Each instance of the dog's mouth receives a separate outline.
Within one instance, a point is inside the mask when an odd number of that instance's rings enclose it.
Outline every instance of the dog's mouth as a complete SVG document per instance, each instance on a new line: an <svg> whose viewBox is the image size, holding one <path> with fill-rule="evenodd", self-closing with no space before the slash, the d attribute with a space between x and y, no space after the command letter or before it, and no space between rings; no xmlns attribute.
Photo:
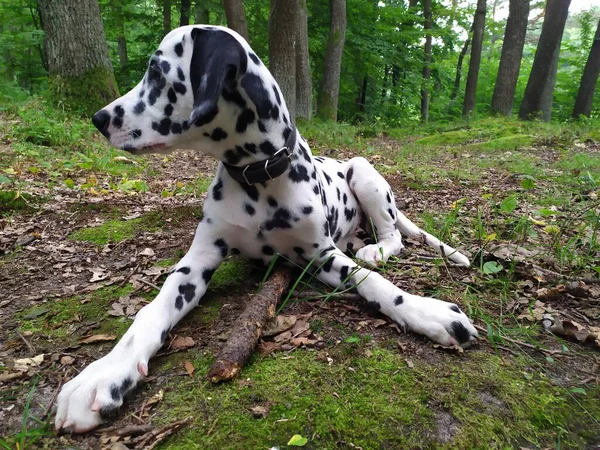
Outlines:
<svg viewBox="0 0 600 450"><path fill-rule="evenodd" d="M164 153L164 150L168 149L167 145L163 143L152 144L146 145L142 147L136 147L129 145L122 146L121 149L135 155L145 154L152 153Z"/></svg>

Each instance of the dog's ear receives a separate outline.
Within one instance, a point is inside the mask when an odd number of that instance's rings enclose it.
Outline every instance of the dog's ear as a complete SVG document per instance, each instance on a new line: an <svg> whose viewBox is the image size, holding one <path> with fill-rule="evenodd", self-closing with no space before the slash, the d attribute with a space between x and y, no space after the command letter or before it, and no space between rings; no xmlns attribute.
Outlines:
<svg viewBox="0 0 600 450"><path fill-rule="evenodd" d="M199 126L209 122L218 114L218 102L224 88L228 84L235 84L238 78L245 73L247 68L247 57L244 48L233 36L226 32L221 30L194 28L191 32L194 47L190 65L190 77L194 98L194 103L189 122L190 126L195 124Z"/></svg>

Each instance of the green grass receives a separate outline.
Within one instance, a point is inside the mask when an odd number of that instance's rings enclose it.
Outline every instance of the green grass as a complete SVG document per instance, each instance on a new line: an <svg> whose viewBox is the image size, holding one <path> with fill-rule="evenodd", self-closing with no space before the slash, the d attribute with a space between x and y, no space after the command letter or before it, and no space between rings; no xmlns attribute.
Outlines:
<svg viewBox="0 0 600 450"><path fill-rule="evenodd" d="M158 409L157 422L165 422L190 416L195 418L194 422L159 447L164 448L200 449L211 448L226 449L284 447L292 435L300 434L310 440L306 448L339 449L340 441L364 448L502 448L517 446L554 446L559 440L564 448L579 448L586 439L599 435L592 418L576 404L565 390L555 386L541 373L527 369L527 362L518 357L507 362L497 356L474 351L463 355L446 357L448 364L431 364L415 361L413 369L408 367L404 356L384 345L369 344L371 356L364 354L364 344L343 343L331 351L332 364L318 360L315 352L298 351L289 356L281 354L263 359L257 357L241 374L242 384L236 382L213 386L201 379L212 360L199 355L190 359L196 368L196 378L165 391L164 401ZM577 400L592 414L600 414L600 405L594 401L595 392L591 390ZM441 417L450 417L453 432L451 443L441 446L439 434L449 431L440 422ZM249 411L249 407L271 403L269 417L256 420Z"/></svg>

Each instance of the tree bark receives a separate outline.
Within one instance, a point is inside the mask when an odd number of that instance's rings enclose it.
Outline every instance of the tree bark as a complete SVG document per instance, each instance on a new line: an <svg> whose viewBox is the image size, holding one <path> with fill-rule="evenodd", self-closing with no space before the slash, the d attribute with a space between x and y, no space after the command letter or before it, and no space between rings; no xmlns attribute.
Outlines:
<svg viewBox="0 0 600 450"><path fill-rule="evenodd" d="M45 35L45 44L49 73L49 85L52 99L74 110L82 110L90 115L119 96L117 85L110 59L99 8L96 0L40 0L39 3Z"/></svg>
<svg viewBox="0 0 600 450"><path fill-rule="evenodd" d="M486 0L478 0L473 25L473 35L471 49L471 56L465 91L465 96L463 106L463 116L467 116L471 114L475 108L477 83L478 75L480 66L486 10Z"/></svg>
<svg viewBox="0 0 600 450"><path fill-rule="evenodd" d="M561 44L560 39L558 45L556 48L550 65L548 69L548 77L542 94L541 105L541 117L544 122L550 122L551 118L553 99L553 95L556 82L556 78L558 66ZM561 35L561 41L562 39L562 33Z"/></svg>
<svg viewBox="0 0 600 450"><path fill-rule="evenodd" d="M471 38L474 28L474 21L458 58L456 74L453 89L450 96L451 103L453 103L457 96L460 86L462 75L462 70L463 62L469 48L471 42Z"/></svg>
<svg viewBox="0 0 600 450"><path fill-rule="evenodd" d="M358 102L357 100L359 111L364 114L365 109L366 97L367 85L368 81L368 77L366 75L363 77L363 81L359 93Z"/></svg>
<svg viewBox="0 0 600 450"><path fill-rule="evenodd" d="M269 68L280 87L291 118L295 120L296 104L296 71L297 49L295 48L296 42L296 33L298 17L299 4L298 0L271 0L270 4L269 25Z"/></svg>
<svg viewBox="0 0 600 450"><path fill-rule="evenodd" d="M317 102L317 114L321 119L337 120L338 105L339 97L339 86L341 70L341 64L345 38L346 26L346 0L330 0L330 26L324 64L324 71Z"/></svg>
<svg viewBox="0 0 600 450"><path fill-rule="evenodd" d="M425 39L425 46L424 50L425 54L425 58L423 70L423 76L421 92L421 119L423 122L427 122L429 117L429 85L431 69L430 67L432 56L432 15L431 0L423 0L424 16L424 27L426 36Z"/></svg>
<svg viewBox="0 0 600 450"><path fill-rule="evenodd" d="M312 118L312 82L309 59L308 36L308 13L306 0L299 0L299 5L297 18L296 41L296 116L309 120Z"/></svg>
<svg viewBox="0 0 600 450"><path fill-rule="evenodd" d="M572 116L577 119L581 115L589 117L591 115L593 98L597 82L600 72L600 19L599 21L589 55L583 72L579 89Z"/></svg>
<svg viewBox="0 0 600 450"><path fill-rule="evenodd" d="M195 24L210 24L209 16L209 12L205 5L206 0L196 0L195 5Z"/></svg>
<svg viewBox="0 0 600 450"><path fill-rule="evenodd" d="M556 50L559 46L566 22L570 0L548 0L546 7L546 12L539 41L523 99L519 113L519 117L524 120L530 120L537 117L542 110L542 100L550 75L549 67L551 66Z"/></svg>
<svg viewBox="0 0 600 450"><path fill-rule="evenodd" d="M515 92L518 79L525 40L530 5L529 4L530 0L510 0L509 7L509 13L505 30L504 39L499 67L492 99L491 108L492 113L508 116L512 113Z"/></svg>
<svg viewBox="0 0 600 450"><path fill-rule="evenodd" d="M234 30L248 41L249 37L247 23L243 4L243 0L223 0L223 4L225 11L228 27ZM285 0L285 4L289 0Z"/></svg>
<svg viewBox="0 0 600 450"><path fill-rule="evenodd" d="M190 25L190 23L191 1L192 0L181 0L180 9L180 26Z"/></svg>
<svg viewBox="0 0 600 450"><path fill-rule="evenodd" d="M171 31L172 27L171 14L171 0L163 0L163 36L167 34Z"/></svg>

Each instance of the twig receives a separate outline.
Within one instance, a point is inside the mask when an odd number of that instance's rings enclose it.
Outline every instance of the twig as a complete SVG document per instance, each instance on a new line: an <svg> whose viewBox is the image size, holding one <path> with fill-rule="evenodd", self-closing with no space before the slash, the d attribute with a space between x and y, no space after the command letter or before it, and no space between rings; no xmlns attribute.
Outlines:
<svg viewBox="0 0 600 450"><path fill-rule="evenodd" d="M36 351L33 345L26 340L26 339L19 331L15 330L15 332L18 336L26 345L31 352L35 354L36 352Z"/></svg>
<svg viewBox="0 0 600 450"><path fill-rule="evenodd" d="M275 307L281 295L291 281L291 270L287 268L281 268L274 271L272 275L264 284L261 291L249 300L244 311L236 323L236 327L230 335L227 341L220 351L215 361L209 369L206 377L214 383L230 380L238 375L245 363L251 355L261 335L262 330L267 320L275 316Z"/></svg>
<svg viewBox="0 0 600 450"><path fill-rule="evenodd" d="M137 280L144 284L155 289L160 291L160 287L155 284L145 280L141 278L140 278Z"/></svg>
<svg viewBox="0 0 600 450"><path fill-rule="evenodd" d="M161 442L180 428L188 423L192 422L193 418L189 416L188 418L172 423L151 431L143 435L128 441L128 445L130 443L136 445L136 448L143 448L146 450L152 450ZM153 443L149 445L150 439L154 439Z"/></svg>
<svg viewBox="0 0 600 450"><path fill-rule="evenodd" d="M51 399L51 400L42 416L42 421L44 421L49 418L52 408L55 402L59 392L62 386L62 379L61 379Z"/></svg>
<svg viewBox="0 0 600 450"><path fill-rule="evenodd" d="M335 300L348 301L357 301L362 298L359 294L345 293L321 293L316 291L308 290L294 295L297 299L303 299L310 298L323 299L330 296Z"/></svg>
<svg viewBox="0 0 600 450"><path fill-rule="evenodd" d="M517 340L498 334L499 337L503 340L525 347L538 351L549 354L556 354L563 353L562 350L556 350L544 349L540 347L521 341ZM483 333L487 333L487 329L477 325L474 325L475 328Z"/></svg>
<svg viewBox="0 0 600 450"><path fill-rule="evenodd" d="M135 268L130 271L130 272L125 278L118 286L120 288L124 286L129 280L134 273L139 269L140 265L138 264Z"/></svg>

